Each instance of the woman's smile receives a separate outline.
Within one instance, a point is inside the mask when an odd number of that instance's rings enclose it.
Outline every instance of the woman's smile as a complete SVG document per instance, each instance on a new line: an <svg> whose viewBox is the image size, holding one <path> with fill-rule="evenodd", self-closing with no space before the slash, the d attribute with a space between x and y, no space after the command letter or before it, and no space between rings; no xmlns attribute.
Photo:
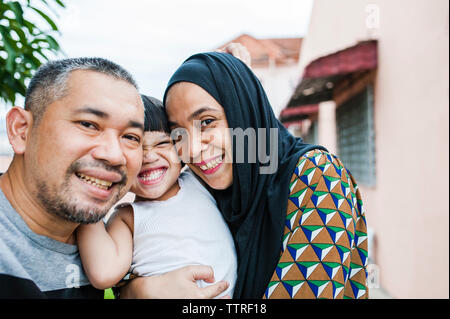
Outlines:
<svg viewBox="0 0 450 319"><path fill-rule="evenodd" d="M215 157L208 160L197 163L192 164L199 168L204 174L212 174L222 167L223 161L223 154L219 156Z"/></svg>

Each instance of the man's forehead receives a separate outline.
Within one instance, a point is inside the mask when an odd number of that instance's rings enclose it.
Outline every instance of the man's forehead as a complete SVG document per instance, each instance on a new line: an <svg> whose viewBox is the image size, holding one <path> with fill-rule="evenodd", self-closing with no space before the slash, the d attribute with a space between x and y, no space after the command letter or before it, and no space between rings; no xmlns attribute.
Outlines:
<svg viewBox="0 0 450 319"><path fill-rule="evenodd" d="M110 108L106 108L101 106L89 105L84 105L75 109L71 112L75 115L79 114L92 115L100 119L107 120L111 120L117 121L117 116L127 124L127 126L132 127L138 128L144 130L144 118L142 115L143 111L135 114L130 114L130 112L123 112L126 114L116 114L115 110Z"/></svg>
<svg viewBox="0 0 450 319"><path fill-rule="evenodd" d="M78 70L74 70L70 72L66 80L66 89L71 90L84 89L88 89L89 91L100 90L102 89L107 90L111 88L108 93L110 94L119 93L118 90L122 91L126 91L130 94L134 95L135 98L141 100L137 89L133 84L122 78L96 70L82 69Z"/></svg>
<svg viewBox="0 0 450 319"><path fill-rule="evenodd" d="M74 115L81 114L90 114L104 120L112 119L116 121L131 121L133 127L143 126L144 122L144 108L142 100L138 91L133 85L122 79L111 76L100 72L88 70L73 70L67 80L64 96L56 102L64 109Z"/></svg>
<svg viewBox="0 0 450 319"><path fill-rule="evenodd" d="M74 99L84 99L86 103L90 103L86 100L91 99L93 104L94 103L100 104L94 101L111 100L117 100L118 103L125 103L132 105L137 106L140 111L144 109L143 103L137 88L132 84L123 79L98 71L88 70L73 70L69 76L66 83L66 96L69 96Z"/></svg>

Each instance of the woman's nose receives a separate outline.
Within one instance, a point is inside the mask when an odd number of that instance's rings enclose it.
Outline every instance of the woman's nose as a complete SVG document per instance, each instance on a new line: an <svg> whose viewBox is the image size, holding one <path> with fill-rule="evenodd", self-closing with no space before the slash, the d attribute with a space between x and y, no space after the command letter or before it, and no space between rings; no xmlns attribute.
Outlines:
<svg viewBox="0 0 450 319"><path fill-rule="evenodd" d="M183 162L186 163L198 162L202 160L202 153L209 148L209 139L206 135L201 132L196 130L192 130L183 136L180 141L176 145L176 149L177 147L178 154Z"/></svg>

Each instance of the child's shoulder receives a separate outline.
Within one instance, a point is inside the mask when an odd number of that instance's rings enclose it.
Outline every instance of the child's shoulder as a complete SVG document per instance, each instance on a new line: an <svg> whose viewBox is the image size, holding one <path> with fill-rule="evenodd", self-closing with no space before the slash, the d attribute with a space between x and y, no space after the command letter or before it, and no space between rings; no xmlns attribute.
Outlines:
<svg viewBox="0 0 450 319"><path fill-rule="evenodd" d="M203 188L206 185L202 184L205 183L193 173L189 168L186 168L181 171L179 178L182 182L186 182L195 184L198 186Z"/></svg>
<svg viewBox="0 0 450 319"><path fill-rule="evenodd" d="M181 180L182 185L183 184L188 184L197 188L203 189L206 190L205 187L204 182L199 178L188 168L187 168L182 171L181 170L180 177L177 179Z"/></svg>
<svg viewBox="0 0 450 319"><path fill-rule="evenodd" d="M120 222L120 221L124 222L129 226L133 225L133 208L131 203L122 203L118 205L117 205L111 215L108 219L108 224L114 222Z"/></svg>
<svg viewBox="0 0 450 319"><path fill-rule="evenodd" d="M116 214L125 215L134 213L133 212L133 210L132 203L128 202L123 202L125 203L121 203L115 206L114 211L113 213Z"/></svg>
<svg viewBox="0 0 450 319"><path fill-rule="evenodd" d="M195 196L199 196L195 194L202 194L211 201L215 203L217 203L216 202L212 195L208 190L208 188L205 182L198 177L188 168L187 168L182 171L180 175L179 180L181 180L181 187L185 186L189 187L185 187L191 195Z"/></svg>

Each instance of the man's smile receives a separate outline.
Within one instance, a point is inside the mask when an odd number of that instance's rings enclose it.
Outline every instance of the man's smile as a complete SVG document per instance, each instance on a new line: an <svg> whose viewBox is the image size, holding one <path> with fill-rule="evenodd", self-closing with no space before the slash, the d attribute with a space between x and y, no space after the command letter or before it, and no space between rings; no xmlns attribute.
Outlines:
<svg viewBox="0 0 450 319"><path fill-rule="evenodd" d="M98 179L94 177L79 173L76 173L77 176L81 179L90 184L105 190L109 189L113 183L114 182Z"/></svg>
<svg viewBox="0 0 450 319"><path fill-rule="evenodd" d="M110 171L105 168L97 167L91 167L78 167L72 170L72 171L79 181L80 181L86 186L85 190L87 191L88 195L102 201L109 200L114 191L120 191L117 187L115 188L116 185L125 185L127 179L124 173L117 171Z"/></svg>

